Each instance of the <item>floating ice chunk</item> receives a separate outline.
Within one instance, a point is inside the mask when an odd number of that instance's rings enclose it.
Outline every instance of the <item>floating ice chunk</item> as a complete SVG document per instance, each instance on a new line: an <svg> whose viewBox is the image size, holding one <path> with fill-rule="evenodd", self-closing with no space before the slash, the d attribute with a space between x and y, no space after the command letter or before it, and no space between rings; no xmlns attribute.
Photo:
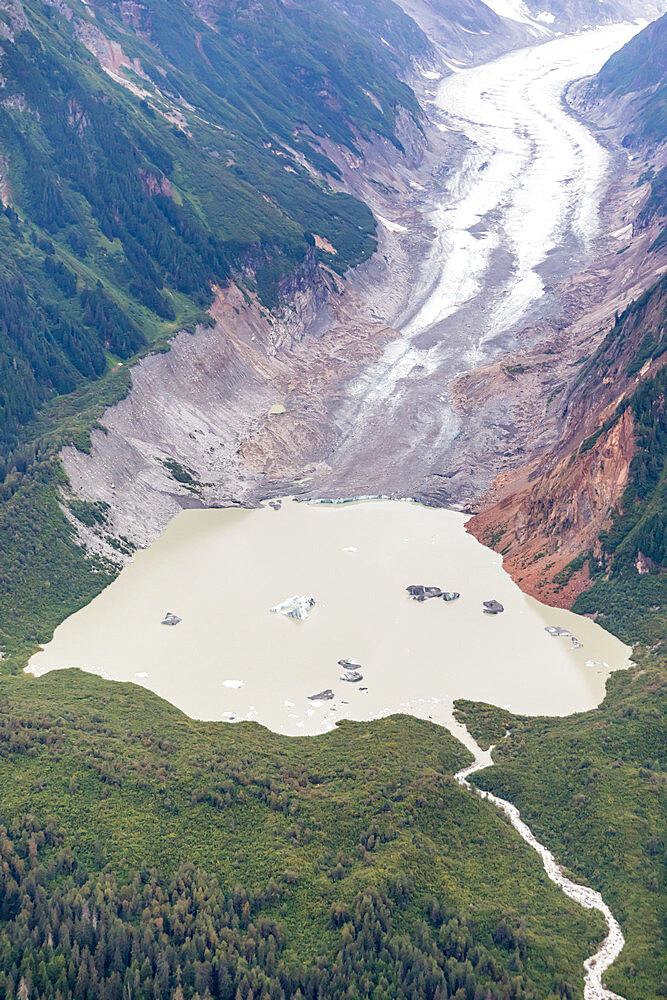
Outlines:
<svg viewBox="0 0 667 1000"><path fill-rule="evenodd" d="M357 551L357 547L353 546L345 546L342 551L347 552L355 552Z"/></svg>
<svg viewBox="0 0 667 1000"><path fill-rule="evenodd" d="M295 595L280 603L269 610L274 613L278 613L297 620L305 620L311 609L315 604L315 599L311 596Z"/></svg>
<svg viewBox="0 0 667 1000"><path fill-rule="evenodd" d="M571 633L567 630L559 626L546 626L544 630L548 632L548 634L554 637L571 637Z"/></svg>
<svg viewBox="0 0 667 1000"><path fill-rule="evenodd" d="M174 626L180 623L182 619L176 615L168 611L160 624Z"/></svg>
<svg viewBox="0 0 667 1000"><path fill-rule="evenodd" d="M287 707L294 707L295 703L294 703L289 700L285 700L284 702L284 706Z"/></svg>
<svg viewBox="0 0 667 1000"><path fill-rule="evenodd" d="M585 665L589 667L592 667L597 665L597 661L590 660L586 660L588 661L585 661Z"/></svg>
<svg viewBox="0 0 667 1000"><path fill-rule="evenodd" d="M227 679L222 682L225 687L233 689L237 689L244 686L244 682L240 680L236 679Z"/></svg>

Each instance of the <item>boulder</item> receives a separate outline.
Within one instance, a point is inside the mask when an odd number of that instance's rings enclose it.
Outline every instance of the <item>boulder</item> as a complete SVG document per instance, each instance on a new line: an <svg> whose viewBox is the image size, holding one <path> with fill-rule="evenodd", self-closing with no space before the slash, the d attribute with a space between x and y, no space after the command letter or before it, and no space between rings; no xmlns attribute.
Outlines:
<svg viewBox="0 0 667 1000"><path fill-rule="evenodd" d="M175 626L183 620L176 615L168 611L161 623L161 624L171 626Z"/></svg>
<svg viewBox="0 0 667 1000"><path fill-rule="evenodd" d="M456 592L442 592L442 598L445 602L449 602L454 601L460 598L460 593Z"/></svg>
<svg viewBox="0 0 667 1000"><path fill-rule="evenodd" d="M341 675L340 680L355 683L360 681L363 679L363 675L359 671L353 670L347 670Z"/></svg>

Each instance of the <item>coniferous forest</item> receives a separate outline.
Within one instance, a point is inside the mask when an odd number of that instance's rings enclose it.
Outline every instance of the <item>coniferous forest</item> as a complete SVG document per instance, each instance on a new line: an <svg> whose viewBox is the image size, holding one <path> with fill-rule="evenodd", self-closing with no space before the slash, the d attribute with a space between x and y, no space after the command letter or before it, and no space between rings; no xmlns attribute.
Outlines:
<svg viewBox="0 0 667 1000"><path fill-rule="evenodd" d="M289 283L321 266L339 281L378 250L378 224L369 206L346 192L340 161L359 164L368 145L384 154L407 154L414 136L423 137L424 112L407 80L426 81L452 37L470 62L477 3L429 5L456 25L436 42L393 0L0 0L0 1000L583 1000L583 965L606 934L603 919L564 896L502 815L453 780L471 756L444 728L405 715L339 726L324 736L289 740L250 722L234 726L193 721L144 688L67 669L36 680L21 674L30 656L60 623L111 584L119 567L77 543L74 525L107 526L111 504L73 495L59 456L64 445L91 452L91 431L104 432L104 412L131 391L133 366L152 352L167 352L176 334L216 326L209 311L220 289L235 285L264 319L282 308ZM588 586L573 606L632 644L636 668L613 674L600 707L564 718L512 716L506 709L460 701L455 710L481 745L498 744L495 767L474 777L478 785L511 799L573 878L599 889L620 920L627 943L604 981L628 1000L667 997L660 950L665 851L665 452L667 429L664 354L666 279L663 275L595 334L597 348L572 362L572 385L584 396L618 380L625 388L575 446L573 463L631 414L634 435L629 475L605 528L563 571L563 585L585 568ZM613 97L625 108L641 84L645 94L623 146L629 163L664 140L664 16L612 57L591 85L600 101ZM650 226L658 233L646 255L665 252L665 166L635 179L646 195L631 236ZM175 483L196 486L190 470L174 459L161 460ZM498 29L499 16L484 8L481 36ZM136 543L113 536L117 552L131 556Z"/></svg>

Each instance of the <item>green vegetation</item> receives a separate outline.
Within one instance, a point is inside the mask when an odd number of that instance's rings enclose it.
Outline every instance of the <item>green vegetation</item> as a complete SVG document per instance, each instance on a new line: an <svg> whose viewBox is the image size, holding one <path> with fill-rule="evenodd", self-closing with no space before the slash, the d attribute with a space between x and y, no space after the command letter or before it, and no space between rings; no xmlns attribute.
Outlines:
<svg viewBox="0 0 667 1000"><path fill-rule="evenodd" d="M267 732L254 724L195 723L142 687L108 682L69 670L40 679L0 677L0 853L0 971L0 997L13 999L21 978L31 982L31 997L98 998L100 979L107 979L110 995L152 998L176 994L179 972L183 996L249 997L247 979L255 997L366 997L382 1000L498 1000L582 997L582 961L604 934L603 921L569 901L547 878L539 861L501 816L453 782L452 775L467 759L466 749L438 726L401 716L367 724L345 723L329 735L295 740Z"/></svg>
<svg viewBox="0 0 667 1000"><path fill-rule="evenodd" d="M500 815L452 782L467 753L447 732L409 717L342 726L326 736L291 741L251 725L196 723L143 689L71 671L36 680L11 676L60 621L109 584L116 567L80 550L70 519L105 534L107 509L72 497L56 456L63 443L90 449L90 431L130 386L129 366L148 351L165 349L174 333L205 321L213 284L238 279L268 307L278 303L282 279L315 257L341 272L373 252L376 225L365 205L332 190L341 173L325 151L331 142L357 154L360 139L377 135L398 146L398 109L419 114L413 95L398 77L411 57L428 49L420 30L389 0L252 4L220 0L195 5L177 0L72 2L71 20L62 4L29 0L3 4L0 186L6 206L0 217L0 639L4 654L0 683L0 1000L213 1000L537 1000L582 997L582 962L604 934L601 918L571 903L547 878L538 860ZM658 914L664 776L656 756L664 741L663 661L646 657L639 669L613 678L601 709L566 719L519 719L491 706L459 705L473 732L489 743L512 730L497 752L498 767L478 780L517 802L528 822L574 874L599 888L623 923L628 946L607 981L631 1000L659 995ZM657 641L664 636L664 378L658 374L629 398L638 441L631 482L602 548L593 588L579 600L622 636ZM81 42L100 31L128 57L118 71L140 91L131 93L105 73ZM646 328L624 375L632 377L664 350L663 330ZM605 347L615 353L649 298L620 318ZM663 210L664 174L652 174L646 222ZM647 141L655 132L661 93L656 91L642 114ZM192 471L167 458L173 479L197 491ZM623 59L607 72L616 93L629 79ZM315 249L315 233L333 244L336 256ZM653 570L639 577L634 566L640 551ZM581 377L609 358L596 354Z"/></svg>
<svg viewBox="0 0 667 1000"><path fill-rule="evenodd" d="M379 136L399 147L397 124L400 108L418 118L419 108L412 92L398 77L414 55L428 52L428 42L416 26L391 0L373 0L344 12L321 0L302 9L277 3L250 6L218 0L201 9L181 0L151 0L128 15L122 6L105 0L70 5L27 0L0 10L0 150L0 522L12 543L0 548L0 647L11 669L20 665L57 622L87 601L114 572L78 550L57 499L64 483L54 458L65 443L88 451L91 431L107 406L122 398L130 386L129 367L150 350L164 350L175 332L207 322L213 286L236 280L256 292L264 307L278 304L282 279L317 258L341 273L368 257L375 247L375 221L366 205L330 187L341 173L324 151L327 142L357 153L359 141ZM138 90L132 92L107 74L83 42L100 52L113 46L122 63L117 72ZM68 587L57 583L62 545L67 548ZM315 249L314 233L328 239L336 255ZM91 514L69 508L83 524Z"/></svg>
<svg viewBox="0 0 667 1000"><path fill-rule="evenodd" d="M641 384L628 402L632 411L636 450L630 466L629 480L610 528L600 535L603 557L599 562L589 557L589 568L594 581L592 588L580 594L572 609L582 613L597 613L601 624L619 634L625 641L653 643L663 638L667 629L667 559L666 547L667 527L667 476L665 468L665 456L667 452L667 413L665 409L665 390L667 386L667 369L663 367L655 377ZM643 560L643 573L637 569L637 560ZM618 412L611 420L610 427L618 417Z"/></svg>
<svg viewBox="0 0 667 1000"><path fill-rule="evenodd" d="M0 564L0 586L3 595L2 616L2 634L5 656L1 664L3 673L21 669L39 644L47 641L61 620L87 603L112 581L117 570L98 557L87 558L75 540L75 531L59 507L58 492L67 485L59 461L53 459L39 464L17 493L0 506L0 534L2 538L2 560ZM90 509L74 507L73 516L91 514Z"/></svg>
<svg viewBox="0 0 667 1000"><path fill-rule="evenodd" d="M622 925L627 940L622 955L606 976L608 986L630 1000L639 1000L664 995L663 966L661 896L664 892L665 828L665 728L667 693L664 659L639 653L639 667L612 675L607 687L607 696L599 709L561 719L516 717L492 706L457 702L458 714L483 745L498 744L494 754L495 768L475 775L477 784L513 801L536 835L575 876L599 890ZM509 728L510 738L501 739Z"/></svg>
<svg viewBox="0 0 667 1000"><path fill-rule="evenodd" d="M172 458L162 459L162 463L176 481L190 488L197 488L200 484L193 476L191 471L182 466L179 462Z"/></svg>
<svg viewBox="0 0 667 1000"><path fill-rule="evenodd" d="M647 364L659 362L665 353L665 304L667 293L667 280L665 276L624 310L594 356L586 363L579 380L581 393L593 391L606 377L629 387L622 401L594 433L584 440L579 450L580 454L592 449L601 436L613 428L626 411L630 410L636 450L630 466L628 482L609 527L599 535L600 550L595 556L590 552L582 553L562 571L556 582L562 586L587 561L593 585L578 597L573 607L576 612L595 614L602 625L628 642L658 643L663 639L667 629L667 552L667 478L664 459L667 453L666 367L658 368L657 373L634 386L633 380Z"/></svg>

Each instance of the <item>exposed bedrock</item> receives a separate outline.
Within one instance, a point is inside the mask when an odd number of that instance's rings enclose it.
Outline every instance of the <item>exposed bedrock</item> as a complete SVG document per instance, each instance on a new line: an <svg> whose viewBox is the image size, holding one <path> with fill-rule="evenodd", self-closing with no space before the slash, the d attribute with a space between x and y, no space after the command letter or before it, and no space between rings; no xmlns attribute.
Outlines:
<svg viewBox="0 0 667 1000"><path fill-rule="evenodd" d="M467 506L488 489L496 476L521 466L535 450L553 446L562 434L563 413L544 400L575 382L578 359L598 346L614 313L646 286L660 262L646 252L652 232L634 232L633 222L646 191L635 187L637 169L623 152L606 151L590 130L563 106L561 98L570 81L596 69L633 29L626 26L555 41L458 74L425 70L419 96L426 113L420 129L408 115L401 122L402 153L381 139L364 149L364 159L327 148L340 165L344 187L370 203L378 221L379 251L345 280L312 261L285 284L283 308L272 316L234 286L218 291L212 311L215 327L177 335L168 352L148 357L132 370L132 392L103 416L104 430L93 431L91 455L65 448L62 458L75 493L110 504L109 529L141 547L155 539L173 515L185 507L257 503L261 498L297 493L336 497L369 494L418 497L429 503ZM118 561L119 554L91 529L76 524L83 544ZM616 186L608 209L603 197L614 174ZM545 210L545 184L555 193Z"/></svg>

